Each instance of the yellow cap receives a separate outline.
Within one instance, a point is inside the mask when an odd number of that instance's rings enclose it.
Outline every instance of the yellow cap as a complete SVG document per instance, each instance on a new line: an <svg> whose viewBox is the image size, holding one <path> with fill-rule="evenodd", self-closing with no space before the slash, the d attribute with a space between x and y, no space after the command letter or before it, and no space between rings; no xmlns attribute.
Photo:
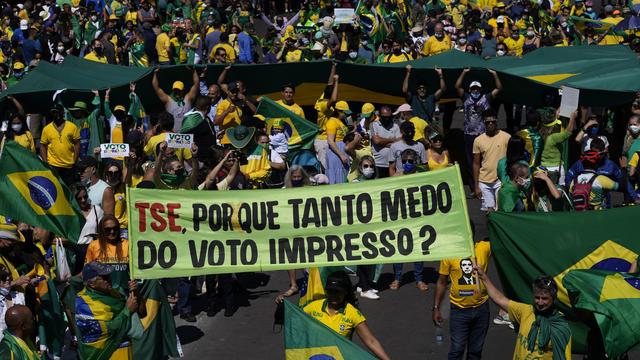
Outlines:
<svg viewBox="0 0 640 360"><path fill-rule="evenodd" d="M114 13L109 16L109 20L116 20L120 19L114 14L116 13Z"/></svg>
<svg viewBox="0 0 640 360"><path fill-rule="evenodd" d="M335 106L335 109L338 110L348 112L350 111L348 104L346 101L338 101Z"/></svg>
<svg viewBox="0 0 640 360"><path fill-rule="evenodd" d="M24 69L25 67L25 65L21 62L15 62L13 65L13 69L18 70Z"/></svg>
<svg viewBox="0 0 640 360"><path fill-rule="evenodd" d="M373 104L369 103L364 103L361 110L361 115L365 117L367 117L371 115L375 110L375 108Z"/></svg>
<svg viewBox="0 0 640 360"><path fill-rule="evenodd" d="M172 86L172 89L183 90L184 90L184 83L180 81L175 81Z"/></svg>
<svg viewBox="0 0 640 360"><path fill-rule="evenodd" d="M502 8L506 7L505 3L501 2L498 2L496 6L496 7L501 8Z"/></svg>
<svg viewBox="0 0 640 360"><path fill-rule="evenodd" d="M115 105L114 111L122 111L126 112L126 108L122 105L117 105L116 107Z"/></svg>

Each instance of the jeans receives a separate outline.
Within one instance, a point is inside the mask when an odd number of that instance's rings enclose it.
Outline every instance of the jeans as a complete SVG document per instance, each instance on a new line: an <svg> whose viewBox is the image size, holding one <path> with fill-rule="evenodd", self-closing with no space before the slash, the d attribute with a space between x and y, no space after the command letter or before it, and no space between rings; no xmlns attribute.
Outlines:
<svg viewBox="0 0 640 360"><path fill-rule="evenodd" d="M480 359L488 328L490 319L489 303L487 300L485 303L475 308L462 308L452 305L450 317L450 332L451 344L448 356L448 360L457 359L461 359L467 347L467 359Z"/></svg>
<svg viewBox="0 0 640 360"><path fill-rule="evenodd" d="M424 266L424 262L415 262L414 265L414 276L416 283L422 281L422 274ZM393 267L395 275L395 280L400 281L402 277L403 264L393 264Z"/></svg>
<svg viewBox="0 0 640 360"><path fill-rule="evenodd" d="M178 300L176 304L176 307L180 315L191 313L191 300L190 300L192 288L192 284L188 277L181 277L177 279L177 286Z"/></svg>

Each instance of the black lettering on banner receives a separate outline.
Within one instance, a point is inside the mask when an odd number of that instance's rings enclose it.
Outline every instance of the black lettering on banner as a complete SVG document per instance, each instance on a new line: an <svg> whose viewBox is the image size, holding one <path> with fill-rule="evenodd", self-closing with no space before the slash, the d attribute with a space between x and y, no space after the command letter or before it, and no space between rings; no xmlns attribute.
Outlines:
<svg viewBox="0 0 640 360"><path fill-rule="evenodd" d="M410 187L406 189L407 197L408 198L407 203L407 207L409 211L409 216L412 218L416 218L422 216L421 212L419 211L418 210L418 206L421 202L419 200L415 198L414 194L418 192L420 188L416 187Z"/></svg>
<svg viewBox="0 0 640 360"><path fill-rule="evenodd" d="M244 265L252 265L256 264L258 256L258 251L256 243L252 239L248 239L243 241L240 249L241 253L241 263Z"/></svg>
<svg viewBox="0 0 640 360"><path fill-rule="evenodd" d="M321 203L321 212L322 210L321 223L324 228L328 225L328 220L330 217L332 226L340 226L342 222L341 208L340 197L336 196L332 198L330 197L323 197L320 199Z"/></svg>
<svg viewBox="0 0 640 360"><path fill-rule="evenodd" d="M435 213L437 209L437 198L435 188L431 185L424 185L419 188L422 194L422 199L423 215L427 216Z"/></svg>
<svg viewBox="0 0 640 360"><path fill-rule="evenodd" d="M413 241L412 234L410 230L405 228L399 230L397 238L398 250L399 254L405 256L410 255L413 250Z"/></svg>
<svg viewBox="0 0 640 360"><path fill-rule="evenodd" d="M233 230L232 220L233 214L233 208L230 204L224 203L222 205L221 203L223 218L223 229L224 231L228 231Z"/></svg>
<svg viewBox="0 0 640 360"><path fill-rule="evenodd" d="M448 183L444 182L439 184L437 188L438 196L438 206L439 210L443 213L447 213L451 210L452 204L452 197L450 187Z"/></svg>
<svg viewBox="0 0 640 360"><path fill-rule="evenodd" d="M315 198L309 198L305 200L304 212L301 225L304 228L308 227L312 222L316 227L320 227L320 219L317 201Z"/></svg>
<svg viewBox="0 0 640 360"><path fill-rule="evenodd" d="M254 230L264 230L267 225L267 207L265 202L261 202L259 203L252 203L252 209L253 213L252 220L252 226Z"/></svg>
<svg viewBox="0 0 640 360"><path fill-rule="evenodd" d="M251 216L252 218L251 205L248 203L242 203L238 210L238 221L240 226L242 230L248 233L251 233Z"/></svg>
<svg viewBox="0 0 640 360"><path fill-rule="evenodd" d="M362 224L366 224L370 222L372 218L373 214L373 203L371 197L368 193L362 193L357 196L356 205L356 210L358 221Z"/></svg>
<svg viewBox="0 0 640 360"><path fill-rule="evenodd" d="M206 259L207 251L207 240L201 240L199 256L197 252L195 240L189 240L188 243L189 248L191 257L192 265L195 268L199 268L203 267Z"/></svg>
<svg viewBox="0 0 640 360"><path fill-rule="evenodd" d="M344 195L340 198L345 201L346 201L346 209L347 213L346 216L347 220L345 224L352 225L354 221L353 212L353 200L355 199L355 195L349 194L348 195Z"/></svg>
<svg viewBox="0 0 640 360"><path fill-rule="evenodd" d="M278 201L268 201L267 203L266 201L267 211L268 227L271 231L272 230L280 229L280 225L275 223L275 221L279 215L275 210L274 208L278 205ZM294 216L295 221L297 221L297 216L298 215Z"/></svg>
<svg viewBox="0 0 640 360"><path fill-rule="evenodd" d="M421 245L422 249L422 254L425 255L431 254L429 248L436 240L437 235L435 230L432 226L428 225L423 225L419 231L419 236L422 238L428 237L424 239Z"/></svg>
<svg viewBox="0 0 640 360"><path fill-rule="evenodd" d="M241 242L239 239L231 239L233 240L228 240L227 239L226 244L230 249L230 265L237 265L238 255L238 246L240 246Z"/></svg>
<svg viewBox="0 0 640 360"><path fill-rule="evenodd" d="M346 260L351 261L361 260L362 257L358 255L354 255L354 252L356 252L360 249L358 245L353 243L351 240L358 239L359 235L358 233L348 233L344 235L344 236Z"/></svg>
<svg viewBox="0 0 640 360"><path fill-rule="evenodd" d="M208 260L208 264L212 266L216 266L223 265L225 261L225 252L224 245L221 241L217 240L213 240L209 243L208 250L207 258ZM217 259L215 258L217 254Z"/></svg>
<svg viewBox="0 0 640 360"><path fill-rule="evenodd" d="M341 253L343 245L342 244L342 240L339 236L333 235L326 235L326 247L327 261L331 262L334 261L334 257L338 261L344 261L344 258Z"/></svg>
<svg viewBox="0 0 640 360"><path fill-rule="evenodd" d="M304 238L300 237L294 237L292 240L293 245L291 246L288 238L281 238L278 240L279 258L279 264L291 264L302 263L306 262L305 259L305 255Z"/></svg>
<svg viewBox="0 0 640 360"><path fill-rule="evenodd" d="M153 268L157 261L157 252L155 244L153 242L144 240L140 240L137 242L138 252L138 269L143 270ZM144 257L145 253L145 248L148 248L150 253L149 261L146 262Z"/></svg>
<svg viewBox="0 0 640 360"><path fill-rule="evenodd" d="M292 205L293 215L293 225L294 229L296 229L300 228L300 216L299 205L302 204L303 200L301 199L288 199L288 204Z"/></svg>
<svg viewBox="0 0 640 360"><path fill-rule="evenodd" d="M324 253L325 249L325 245L324 240L320 237L315 236L307 237L307 254L308 262L312 263L315 261L315 257L320 255Z"/></svg>
<svg viewBox="0 0 640 360"><path fill-rule="evenodd" d="M395 235L393 231L389 230L383 230L380 235L380 241L384 248L380 250L380 254L385 257L391 257L395 254L395 250L394 246L390 243L390 240L394 240L395 239Z"/></svg>
<svg viewBox="0 0 640 360"><path fill-rule="evenodd" d="M212 231L218 231L221 229L224 222L221 205L216 204L212 204L209 208L209 226Z"/></svg>
<svg viewBox="0 0 640 360"><path fill-rule="evenodd" d="M203 204L198 203L194 203L193 205L192 203L193 215L193 228L196 232L200 230L200 222L205 221L207 218L207 209L205 205Z"/></svg>
<svg viewBox="0 0 640 360"><path fill-rule="evenodd" d="M377 237L375 233L371 232L367 232L362 235L362 240L363 246L368 250L362 251L362 256L366 259L370 260L371 259L375 259L378 255L378 250L374 243L377 242Z"/></svg>
<svg viewBox="0 0 640 360"><path fill-rule="evenodd" d="M382 221L387 221L389 220L394 221L398 219L398 214L401 213L401 216L404 220L406 217L406 203L403 189L395 189L392 200L391 195L388 191L383 191L381 194Z"/></svg>
<svg viewBox="0 0 640 360"><path fill-rule="evenodd" d="M172 267L176 263L177 259L177 248L173 242L167 240L160 243L158 250L158 263L162 269L166 269ZM166 252L167 249L169 249L169 258L167 261Z"/></svg>
<svg viewBox="0 0 640 360"><path fill-rule="evenodd" d="M270 264L276 264L276 256L275 239L271 238L270 240L269 238L269 254Z"/></svg>

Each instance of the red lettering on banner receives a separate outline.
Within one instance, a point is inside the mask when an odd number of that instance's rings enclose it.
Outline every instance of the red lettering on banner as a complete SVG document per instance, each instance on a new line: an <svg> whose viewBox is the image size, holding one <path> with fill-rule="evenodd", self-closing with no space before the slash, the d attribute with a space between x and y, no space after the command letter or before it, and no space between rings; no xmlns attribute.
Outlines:
<svg viewBox="0 0 640 360"><path fill-rule="evenodd" d="M135 206L137 210L138 208L139 214L139 232L142 232L141 233L146 231L146 211L149 207L149 203L136 203Z"/></svg>
<svg viewBox="0 0 640 360"><path fill-rule="evenodd" d="M157 221L151 223L151 227L154 231L158 232L162 232L166 229L167 223L165 219L160 213L165 213L165 209L163 204L159 203L153 203L150 208L152 218Z"/></svg>
<svg viewBox="0 0 640 360"><path fill-rule="evenodd" d="M181 203L168 203L167 206L169 222L169 228L171 232L181 232L182 230L181 226L177 225L176 226L175 220L180 216L173 211L181 207Z"/></svg>

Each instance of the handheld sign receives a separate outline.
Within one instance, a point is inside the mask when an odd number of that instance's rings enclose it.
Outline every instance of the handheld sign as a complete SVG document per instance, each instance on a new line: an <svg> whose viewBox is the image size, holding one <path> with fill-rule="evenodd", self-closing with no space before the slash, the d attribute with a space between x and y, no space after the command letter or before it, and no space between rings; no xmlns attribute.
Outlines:
<svg viewBox="0 0 640 360"><path fill-rule="evenodd" d="M193 135L191 134L169 133L166 133L166 138L167 146L170 148L185 148L190 149L193 143Z"/></svg>
<svg viewBox="0 0 640 360"><path fill-rule="evenodd" d="M569 118L573 112L578 109L579 99L580 90L570 87L562 86L561 91L562 89L561 98L561 103L559 112L559 116L565 117Z"/></svg>
<svg viewBox="0 0 640 360"><path fill-rule="evenodd" d="M106 143L100 144L101 152L101 158L108 158L125 157L129 156L129 144L119 143Z"/></svg>
<svg viewBox="0 0 640 360"><path fill-rule="evenodd" d="M353 19L355 14L355 10L351 8L337 8L335 9L334 10L335 18L334 23L337 24L349 24L353 23Z"/></svg>

